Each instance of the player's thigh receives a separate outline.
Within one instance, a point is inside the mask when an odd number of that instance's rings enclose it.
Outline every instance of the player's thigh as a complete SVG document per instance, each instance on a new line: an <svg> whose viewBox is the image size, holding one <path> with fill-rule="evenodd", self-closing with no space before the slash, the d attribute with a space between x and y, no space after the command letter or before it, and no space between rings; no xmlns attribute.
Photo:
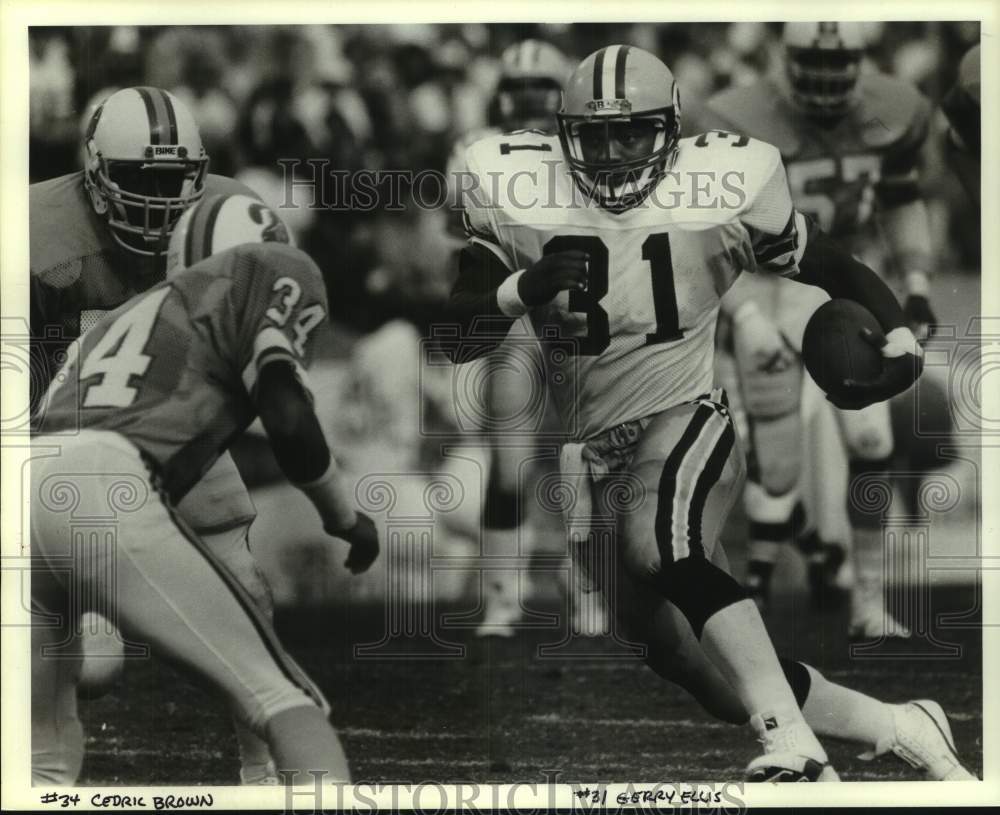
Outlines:
<svg viewBox="0 0 1000 815"><path fill-rule="evenodd" d="M858 460L875 461L887 458L892 454L893 442L889 401L873 404L861 410L854 411L838 410L837 413L845 444L850 458Z"/></svg>
<svg viewBox="0 0 1000 815"><path fill-rule="evenodd" d="M68 592L77 592L87 609L95 607L110 615L132 642L149 645L154 656L166 658L207 680L229 698L243 718L260 732L268 719L285 708L326 703L299 668L288 658L269 624L244 589L198 537L192 534L149 484L148 473L137 451L115 434L102 434L98 446L75 444L59 458L33 469L33 487L43 510L32 521L32 542ZM110 506L118 509L114 538L107 546L81 545L80 536L72 531L74 514L87 518L107 514ZM57 503L56 497L64 492L71 496ZM76 492L62 486L68 483L76 484Z"/></svg>
<svg viewBox="0 0 1000 815"><path fill-rule="evenodd" d="M656 416L643 433L630 472L641 482L645 497L636 509L622 517L622 544L625 563L629 571L643 579L651 578L674 561L690 556L711 557L721 529L746 476L744 458L728 409L718 401L702 400L673 408Z"/></svg>

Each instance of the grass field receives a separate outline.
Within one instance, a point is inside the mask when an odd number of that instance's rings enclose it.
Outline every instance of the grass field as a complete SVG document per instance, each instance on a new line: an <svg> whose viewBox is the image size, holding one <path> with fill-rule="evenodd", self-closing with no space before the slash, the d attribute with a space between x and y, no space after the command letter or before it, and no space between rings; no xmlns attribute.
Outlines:
<svg viewBox="0 0 1000 815"><path fill-rule="evenodd" d="M723 781L737 778L757 747L747 731L711 720L679 689L662 681L636 660L608 659L613 644L604 638L584 641L590 656L568 659L538 658L538 645L559 641L559 630L530 630L511 640L476 640L470 631L447 631L447 640L466 646L464 657L447 659L354 659L353 645L380 640L385 628L380 606L280 615L278 627L291 652L324 689L334 708L332 718L343 737L356 782L484 782L541 781L559 771L559 781ZM233 784L237 777L236 749L227 719L214 699L159 662L129 663L123 683L100 700L80 701L88 739L81 784ZM889 701L929 697L938 700L950 714L959 752L969 767L982 774L982 708L981 649L976 628L934 630L937 640L961 645L961 657L937 660L895 656L889 647L879 649L877 658L850 658L844 612L811 613L804 595L790 592L778 597L768 621L780 650L820 667L828 677ZM894 758L863 763L852 746L828 741L830 756L844 780L913 780L916 774ZM971 588L936 588L931 599L934 613L963 611L974 603Z"/></svg>

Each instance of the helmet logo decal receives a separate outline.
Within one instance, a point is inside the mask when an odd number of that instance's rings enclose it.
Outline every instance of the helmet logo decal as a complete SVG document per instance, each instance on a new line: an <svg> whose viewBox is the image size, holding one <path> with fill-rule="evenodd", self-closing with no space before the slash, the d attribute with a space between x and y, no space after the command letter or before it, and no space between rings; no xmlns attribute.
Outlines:
<svg viewBox="0 0 1000 815"><path fill-rule="evenodd" d="M627 116L631 114L632 104L626 99L621 98L609 99L599 99L587 101L585 107L595 113L606 111L610 111L618 115Z"/></svg>

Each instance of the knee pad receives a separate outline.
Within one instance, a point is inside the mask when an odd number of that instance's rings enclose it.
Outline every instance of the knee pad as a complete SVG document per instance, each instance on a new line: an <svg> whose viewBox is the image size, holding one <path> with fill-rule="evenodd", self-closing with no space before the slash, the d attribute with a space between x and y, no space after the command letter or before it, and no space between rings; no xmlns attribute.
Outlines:
<svg viewBox="0 0 1000 815"><path fill-rule="evenodd" d="M779 657L779 662L800 709L805 705L811 686L811 677L807 668L803 663L788 659L783 657Z"/></svg>
<svg viewBox="0 0 1000 815"><path fill-rule="evenodd" d="M654 579L663 596L674 604L688 620L696 636L700 638L706 622L720 610L748 598L746 590L731 576L702 557L687 557L663 567Z"/></svg>

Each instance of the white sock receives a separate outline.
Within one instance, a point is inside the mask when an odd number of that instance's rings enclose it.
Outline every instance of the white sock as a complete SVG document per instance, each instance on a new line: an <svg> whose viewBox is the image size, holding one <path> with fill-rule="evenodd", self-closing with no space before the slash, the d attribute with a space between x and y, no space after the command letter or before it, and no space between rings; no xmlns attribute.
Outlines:
<svg viewBox="0 0 1000 815"><path fill-rule="evenodd" d="M773 718L775 727L766 730L783 729L782 741L787 736L788 744L772 748L773 739L765 741L765 750L790 749L824 762L828 759L825 752L805 721L779 662L759 612L752 600L747 599L726 607L709 618L702 631L701 642L707 655L730 683L753 721L757 715L766 723Z"/></svg>
<svg viewBox="0 0 1000 815"><path fill-rule="evenodd" d="M809 725L817 734L861 743L872 748L894 727L889 705L857 691L830 682L811 666L806 666L811 678L810 690L801 711Z"/></svg>

